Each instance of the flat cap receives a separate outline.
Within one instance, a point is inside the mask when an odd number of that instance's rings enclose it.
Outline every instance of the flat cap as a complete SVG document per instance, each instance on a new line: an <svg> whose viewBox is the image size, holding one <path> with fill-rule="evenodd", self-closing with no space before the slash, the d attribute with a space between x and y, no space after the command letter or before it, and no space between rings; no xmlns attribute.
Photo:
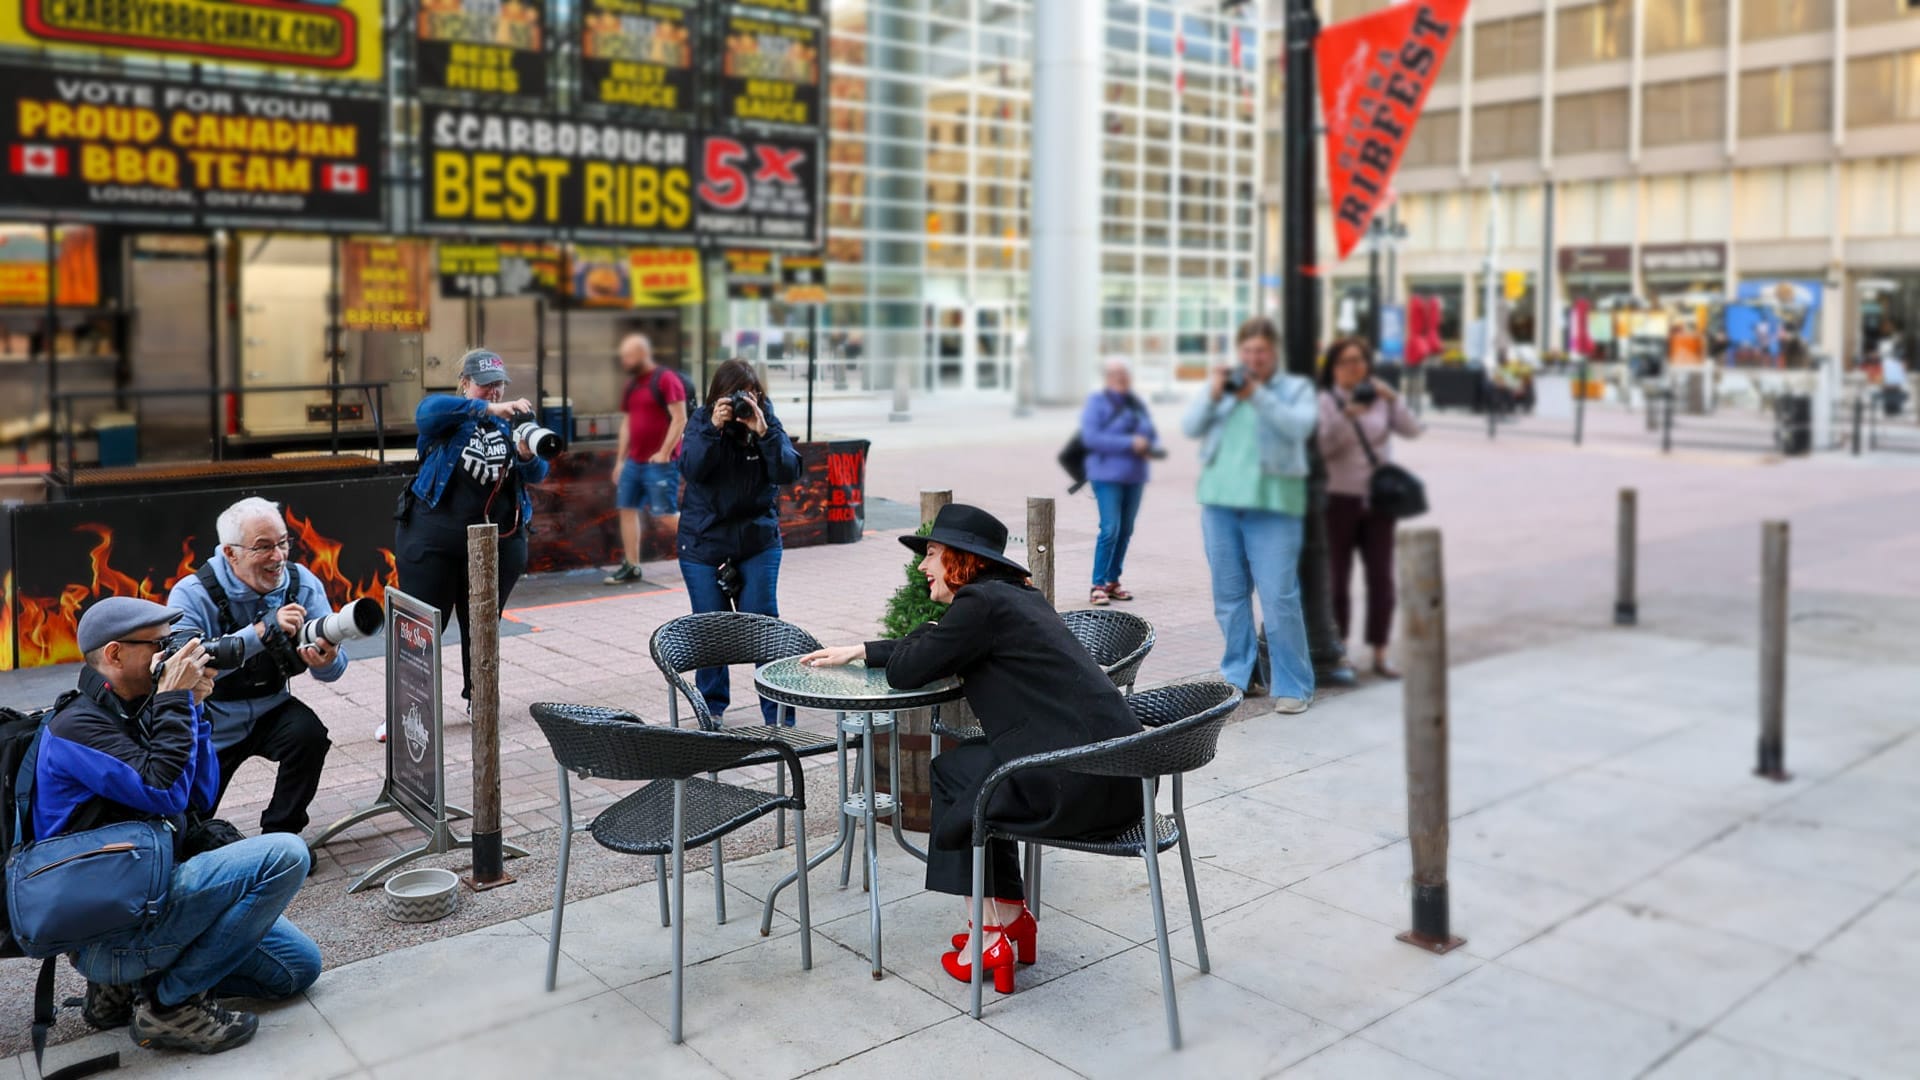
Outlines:
<svg viewBox="0 0 1920 1080"><path fill-rule="evenodd" d="M144 628L172 624L185 614L179 609L132 597L109 597L98 601L86 609L78 623L77 644L82 653L87 653Z"/></svg>

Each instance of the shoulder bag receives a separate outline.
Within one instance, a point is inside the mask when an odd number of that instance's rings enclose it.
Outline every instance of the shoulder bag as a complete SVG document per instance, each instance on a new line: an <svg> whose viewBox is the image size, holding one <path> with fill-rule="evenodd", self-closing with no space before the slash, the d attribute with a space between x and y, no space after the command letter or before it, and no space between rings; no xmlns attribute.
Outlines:
<svg viewBox="0 0 1920 1080"><path fill-rule="evenodd" d="M1369 510L1394 519L1406 519L1424 514L1429 508L1423 484L1411 471L1391 462L1382 463L1378 458L1357 418L1349 415L1349 420L1371 467L1368 501Z"/></svg>

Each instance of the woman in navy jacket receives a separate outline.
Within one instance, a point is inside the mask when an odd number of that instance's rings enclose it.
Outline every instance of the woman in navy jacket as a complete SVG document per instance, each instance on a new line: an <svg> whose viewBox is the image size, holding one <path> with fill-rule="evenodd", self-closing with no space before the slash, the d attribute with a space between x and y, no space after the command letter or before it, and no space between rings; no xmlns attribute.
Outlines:
<svg viewBox="0 0 1920 1080"><path fill-rule="evenodd" d="M678 561L694 613L735 610L778 617L777 589L782 550L777 501L778 487L796 482L803 472L800 456L772 411L751 367L741 360L721 363L710 381L705 405L689 415L679 464L685 485L678 531ZM718 719L730 704L730 680L725 667L700 670L695 680L711 714ZM763 700L761 706L765 724L780 724L780 708ZM791 727L795 718L789 709L784 722Z"/></svg>
<svg viewBox="0 0 1920 1080"><path fill-rule="evenodd" d="M442 611L442 630L451 615L457 614L461 624L462 698L471 699L466 527L490 521L499 526L498 595L502 609L527 565L528 525L533 507L526 486L545 479L549 465L513 436L515 418L532 418L533 406L527 399L502 400L509 381L499 355L479 348L463 356L457 395L428 395L416 409L419 468L396 513L395 557L400 590Z"/></svg>

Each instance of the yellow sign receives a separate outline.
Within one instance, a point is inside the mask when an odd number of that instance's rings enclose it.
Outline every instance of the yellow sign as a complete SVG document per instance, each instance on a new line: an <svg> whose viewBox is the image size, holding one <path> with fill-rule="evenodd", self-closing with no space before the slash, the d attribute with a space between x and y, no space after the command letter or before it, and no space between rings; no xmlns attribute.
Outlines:
<svg viewBox="0 0 1920 1080"><path fill-rule="evenodd" d="M104 56L183 60L268 68L277 72L376 82L383 78L382 0L337 0L323 3L306 0L0 0L0 45L29 49L45 48Z"/></svg>
<svg viewBox="0 0 1920 1080"><path fill-rule="evenodd" d="M703 302L704 293L699 251L691 248L635 248L630 251L632 307L669 307Z"/></svg>
<svg viewBox="0 0 1920 1080"><path fill-rule="evenodd" d="M349 330L423 332L429 328L429 287L433 266L431 243L421 240L357 238L341 242L342 288L342 324Z"/></svg>
<svg viewBox="0 0 1920 1080"><path fill-rule="evenodd" d="M1528 286L1527 275L1526 271L1511 270L1504 273L1504 291L1506 299L1510 301L1518 301L1526 294Z"/></svg>

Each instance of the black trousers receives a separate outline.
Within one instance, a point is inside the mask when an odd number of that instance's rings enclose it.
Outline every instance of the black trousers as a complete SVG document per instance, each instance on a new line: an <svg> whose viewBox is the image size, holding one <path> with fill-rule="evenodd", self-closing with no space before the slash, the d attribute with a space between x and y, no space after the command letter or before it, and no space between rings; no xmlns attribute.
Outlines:
<svg viewBox="0 0 1920 1080"><path fill-rule="evenodd" d="M415 505L409 520L396 529L396 567L402 591L442 611L442 632L456 615L461 628L462 698L471 699L471 666L469 646L469 594L466 523L443 523L423 505ZM527 567L528 545L523 526L514 536L502 538L498 544L497 581L499 607L505 609L514 586Z"/></svg>
<svg viewBox="0 0 1920 1080"><path fill-rule="evenodd" d="M310 708L296 698L290 699L261 716L241 741L217 752L220 769L219 791L215 801L216 811L236 770L249 758L259 757L278 763L278 772L272 797L260 818L261 833L300 833L309 822L308 809L317 789L326 757L332 745L326 727Z"/></svg>
<svg viewBox="0 0 1920 1080"><path fill-rule="evenodd" d="M1396 602L1394 574L1395 519L1369 511L1359 496L1329 493L1325 517L1328 539L1332 605L1342 640L1347 640L1351 626L1351 584L1354 554L1357 550L1364 566L1367 595L1365 619L1365 644L1378 648L1387 645Z"/></svg>
<svg viewBox="0 0 1920 1080"><path fill-rule="evenodd" d="M980 786L996 766L990 749L985 739L973 739L944 750L930 763L932 832L928 849L926 889L966 897L972 896L971 818ZM1012 902L1025 901L1017 843L1006 840L990 840L986 847L985 897ZM940 844L944 834L947 839L960 836L958 847Z"/></svg>

